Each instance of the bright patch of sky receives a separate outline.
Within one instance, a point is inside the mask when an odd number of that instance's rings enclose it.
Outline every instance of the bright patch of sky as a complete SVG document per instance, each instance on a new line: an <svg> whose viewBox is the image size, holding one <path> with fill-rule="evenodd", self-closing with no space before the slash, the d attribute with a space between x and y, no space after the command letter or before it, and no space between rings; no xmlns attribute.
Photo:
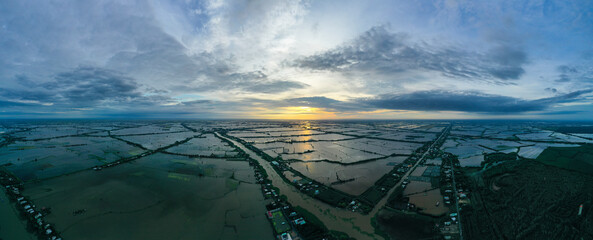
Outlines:
<svg viewBox="0 0 593 240"><path fill-rule="evenodd" d="M593 1L576 1L293 1L271 0L231 1L227 0L185 1L23 1L9 0L0 3L0 116L16 118L91 117L244 118L285 118L306 119L335 118L520 118L547 119L593 119L593 27Z"/></svg>

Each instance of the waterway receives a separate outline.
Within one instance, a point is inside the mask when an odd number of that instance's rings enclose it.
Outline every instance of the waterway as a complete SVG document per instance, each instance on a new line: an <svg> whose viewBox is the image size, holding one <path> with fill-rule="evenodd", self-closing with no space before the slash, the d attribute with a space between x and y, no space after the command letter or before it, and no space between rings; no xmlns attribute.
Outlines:
<svg viewBox="0 0 593 240"><path fill-rule="evenodd" d="M326 204L298 191L295 187L284 181L272 167L269 162L265 160L242 144L232 139L225 137L218 133L215 134L218 136L228 140L240 148L253 159L257 161L266 171L270 180L274 186L280 189L280 193L288 197L288 202L295 206L299 206L316 215L324 224L328 229L345 233L356 239L383 239L382 236L375 234L375 229L371 224L371 220L386 203L388 198L393 192L416 167L426 155L428 151L410 168L396 185L390 189L388 193L373 209L369 214L365 215L334 207L330 205ZM441 139L442 135L436 139Z"/></svg>

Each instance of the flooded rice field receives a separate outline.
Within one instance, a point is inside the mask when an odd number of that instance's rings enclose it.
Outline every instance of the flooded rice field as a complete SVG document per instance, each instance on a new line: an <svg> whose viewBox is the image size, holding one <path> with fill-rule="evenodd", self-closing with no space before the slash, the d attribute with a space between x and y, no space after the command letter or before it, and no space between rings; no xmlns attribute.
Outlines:
<svg viewBox="0 0 593 240"><path fill-rule="evenodd" d="M205 134L193 139L192 139L185 143L167 149L167 152L188 155L192 155L209 156L211 155L219 157L223 157L227 156L231 157L237 155L236 149L223 142L212 134Z"/></svg>
<svg viewBox="0 0 593 240"><path fill-rule="evenodd" d="M24 181L47 178L62 175L62 174L72 172L115 161L123 158L141 154L143 150L135 146L124 144L117 140L111 138L97 137L88 137L67 137L34 141L17 141L10 145L0 148L0 157L4 166Z"/></svg>
<svg viewBox="0 0 593 240"><path fill-rule="evenodd" d="M278 235L266 217L266 205L273 201L264 197L261 189L269 183L289 203L314 215L327 229L344 233L357 239L382 239L371 222L374 217L380 222L405 224L406 214L385 208L388 197L405 181L402 193L421 215L438 217L448 213L453 206L444 204L446 195L441 193L452 184L440 186L438 181L444 161L443 152L455 155L462 167L482 167L487 155L494 153L516 153L518 160L535 159L549 147L576 147L592 141L586 133L561 133L541 126L521 125L453 124L449 137L442 137L443 143L427 156L427 148L432 148L450 124L441 122L395 121L344 122L304 121L80 121L20 122L3 122L0 126L0 167L23 182L22 194L39 206L52 211L43 218L53 225L64 239L195 239L274 239ZM342 195L353 196L355 206L360 199L373 203L364 213L353 208L337 207L321 200L316 195L303 193L292 184L303 179ZM1 205L0 238L9 239L4 226L19 226L18 216L8 214L14 210L10 205ZM415 234L396 227L386 227L385 231L399 237L430 235L424 226L411 227L423 232ZM270 180L264 184L256 173L253 161L257 161ZM28 239L29 233L24 229L13 233L20 239ZM434 219L417 218L415 222L430 225ZM427 160L420 163L411 159Z"/></svg>
<svg viewBox="0 0 593 240"><path fill-rule="evenodd" d="M87 171L42 182L28 184L24 193L41 206L52 207L52 214L46 219L54 224L66 239L104 239L110 236L120 236L127 239L186 239L198 236L209 239L264 239L272 235L272 231L265 218L265 203L253 176L253 172L246 162L230 161L219 159L180 159L166 154L156 154L116 168L110 168L99 171ZM83 214L72 214L78 210L84 210ZM98 232L90 236L88 232Z"/></svg>
<svg viewBox="0 0 593 240"><path fill-rule="evenodd" d="M497 152L502 153L507 153L516 152L521 158L535 159L546 149L550 147L574 147L581 146L578 144L591 143L593 141L577 133L571 134L560 133L527 125L516 124L518 125L483 125L477 126L462 125L454 126L450 136L443 145L441 149L459 157L460 163L463 167L479 167L484 159L484 155Z"/></svg>
<svg viewBox="0 0 593 240"><path fill-rule="evenodd" d="M347 165L325 162L299 162L291 163L290 166L294 169L308 177L331 187L353 195L359 195L374 184L379 178L391 170L395 165L403 162L407 157L390 157L383 159L357 164ZM341 183L339 181L348 181Z"/></svg>
<svg viewBox="0 0 593 240"><path fill-rule="evenodd" d="M419 212L425 214L433 216L440 216L448 212L449 208L445 206L443 197L439 189L433 189L431 190L427 190L423 192L407 195L409 198L409 202L413 204L420 209Z"/></svg>

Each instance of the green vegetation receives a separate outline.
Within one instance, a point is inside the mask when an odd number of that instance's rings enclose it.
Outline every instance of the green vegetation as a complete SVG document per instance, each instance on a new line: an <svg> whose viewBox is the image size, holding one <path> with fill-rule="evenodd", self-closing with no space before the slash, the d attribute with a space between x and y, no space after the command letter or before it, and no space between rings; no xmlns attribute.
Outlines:
<svg viewBox="0 0 593 240"><path fill-rule="evenodd" d="M375 215L375 216L371 218L371 225L372 225L374 229L374 233L384 238L385 239L390 239L389 235L387 233L380 229L380 227L377 221L377 215Z"/></svg>
<svg viewBox="0 0 593 240"><path fill-rule="evenodd" d="M508 161L497 165L482 172L475 172L469 177L471 205L464 206L461 211L464 235L465 239L593 239L593 214L588 210L593 202L593 176L565 170L543 164L533 160L522 160L520 161ZM585 210L582 216L577 215L580 204L585 205Z"/></svg>
<svg viewBox="0 0 593 240"><path fill-rule="evenodd" d="M593 174L593 145L589 144L578 147L550 147L546 149L538 156L536 160L545 164L550 165L557 167L580 172L588 174Z"/></svg>
<svg viewBox="0 0 593 240"><path fill-rule="evenodd" d="M386 206L391 207L393 208L397 202L400 202L403 197L403 193L404 189L401 185L397 187L389 197L387 201Z"/></svg>
<svg viewBox="0 0 593 240"><path fill-rule="evenodd" d="M348 235L345 233L337 231L332 231L334 230L330 231L329 230L329 234L332 239L339 240L352 240L355 238L352 238Z"/></svg>
<svg viewBox="0 0 593 240"><path fill-rule="evenodd" d="M274 211L276 212L272 212L272 222L274 229L277 234L283 233L288 231L291 229L290 224L289 224L284 216L281 211Z"/></svg>
<svg viewBox="0 0 593 240"><path fill-rule="evenodd" d="M553 131L564 133L585 133L585 134L589 133L593 133L593 126L589 126L586 125L582 126L565 126L549 127L545 127Z"/></svg>
<svg viewBox="0 0 593 240"><path fill-rule="evenodd" d="M492 153L484 155L484 160L481 164L482 168L483 167L487 164L491 164L512 160L516 160L517 158L517 153L513 152L509 153L501 153L495 152L497 153Z"/></svg>
<svg viewBox="0 0 593 240"><path fill-rule="evenodd" d="M299 206L297 206L293 208L296 212L304 218L307 219L308 222L321 228L325 230L327 230L327 228L320 219L316 217L316 215Z"/></svg>
<svg viewBox="0 0 593 240"><path fill-rule="evenodd" d="M376 222L379 226L378 230L383 232L389 235L391 239L434 239L436 232L434 226L436 219L421 215L392 210L383 209L376 217Z"/></svg>
<svg viewBox="0 0 593 240"><path fill-rule="evenodd" d="M320 219L316 217L316 215L299 206L292 208L301 216L308 221L308 224L312 225L318 228L329 235L330 239L341 240L348 240L353 239L348 234L341 232L337 231L329 230L327 228ZM312 229L300 229L301 232L308 236L312 236L311 232L317 232ZM317 238L311 237L312 240Z"/></svg>

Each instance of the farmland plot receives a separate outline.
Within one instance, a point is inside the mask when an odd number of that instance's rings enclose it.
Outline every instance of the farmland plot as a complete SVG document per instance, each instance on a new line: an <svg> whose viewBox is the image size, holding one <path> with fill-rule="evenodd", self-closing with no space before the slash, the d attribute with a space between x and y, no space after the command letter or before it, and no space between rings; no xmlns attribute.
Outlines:
<svg viewBox="0 0 593 240"><path fill-rule="evenodd" d="M144 151L138 148L110 138L82 137L70 137L30 142L19 142L0 148L0 164L9 164L8 169L12 171L20 178L24 180L52 177L118 160L122 158L139 154Z"/></svg>
<svg viewBox="0 0 593 240"><path fill-rule="evenodd" d="M331 187L353 195L359 195L374 184L379 178L390 171L394 165L402 163L407 157L389 157L391 158L382 159L359 164L347 165L343 165L334 163L322 162L299 162L291 163L290 166L297 171L308 177ZM341 180L344 181L354 179L354 180L342 183L337 182Z"/></svg>
<svg viewBox="0 0 593 240"><path fill-rule="evenodd" d="M116 130L111 132L112 135L123 135L142 134L159 133L176 132L180 131L184 131L188 130L184 128L179 124L152 124L148 125L130 128L125 128L120 130Z"/></svg>
<svg viewBox="0 0 593 240"><path fill-rule="evenodd" d="M292 159L305 161L322 160L326 160L339 162L344 163L352 163L360 161L365 160L376 158L385 157L383 155L375 154L361 151L356 149L344 147L330 142L313 142L309 143L311 147L311 151L303 153L282 154L282 159L287 160ZM304 149L303 147L298 150Z"/></svg>
<svg viewBox="0 0 593 240"><path fill-rule="evenodd" d="M366 152L383 155L385 156L394 154L409 155L418 148L422 146L422 144L403 142L388 141L372 139L366 139L362 139L346 140L347 141L334 142L334 144L349 148L360 150Z"/></svg>
<svg viewBox="0 0 593 240"><path fill-rule="evenodd" d="M87 133L93 132L94 130L82 127L73 126L69 125L49 125L45 126L40 126L32 129L28 131L15 133L12 135L18 138L23 138L29 140L44 139L51 138L68 136Z"/></svg>
<svg viewBox="0 0 593 240"><path fill-rule="evenodd" d="M561 141L571 142L576 143L593 143L593 140L591 140L575 136L573 136L561 133L556 132L551 135L551 136Z"/></svg>
<svg viewBox="0 0 593 240"><path fill-rule="evenodd" d="M389 133L384 133L377 135L376 136L376 137L393 140L406 141L423 142L427 142L432 140L436 138L437 135L432 133L407 132L387 132Z"/></svg>
<svg viewBox="0 0 593 240"><path fill-rule="evenodd" d="M192 137L199 135L199 133L189 132L180 132L178 133L173 133L153 134L149 135L127 136L121 137L122 139L139 144L148 149L155 149L169 145L173 144L177 141L181 141L187 138Z"/></svg>
<svg viewBox="0 0 593 240"><path fill-rule="evenodd" d="M125 164L97 172L88 171L27 185L25 194L34 198L37 205L52 207L52 212L47 218L64 237L70 239L168 239L172 238L186 239L198 236L208 239L265 239L272 235L272 230L264 215L266 204L260 192L260 186L254 183L253 173L247 162L229 161L218 159L190 159L188 163L178 163L173 155L155 154L147 158L139 159L136 164ZM205 176L197 176L187 171L202 167L207 170ZM236 181L233 177L241 176L240 171L250 172L251 176L245 176ZM71 213L78 209L85 209L85 213L79 216Z"/></svg>
<svg viewBox="0 0 593 240"><path fill-rule="evenodd" d="M224 156L234 156L238 153L235 149L212 134L205 134L201 136L193 139L183 144L167 149L167 152L192 155L197 155L206 156L213 155L221 157Z"/></svg>
<svg viewBox="0 0 593 240"><path fill-rule="evenodd" d="M521 147L518 153L521 157L532 159L536 159L546 148L551 147L577 147L581 145L575 144L554 144L538 143L532 146L522 147Z"/></svg>

